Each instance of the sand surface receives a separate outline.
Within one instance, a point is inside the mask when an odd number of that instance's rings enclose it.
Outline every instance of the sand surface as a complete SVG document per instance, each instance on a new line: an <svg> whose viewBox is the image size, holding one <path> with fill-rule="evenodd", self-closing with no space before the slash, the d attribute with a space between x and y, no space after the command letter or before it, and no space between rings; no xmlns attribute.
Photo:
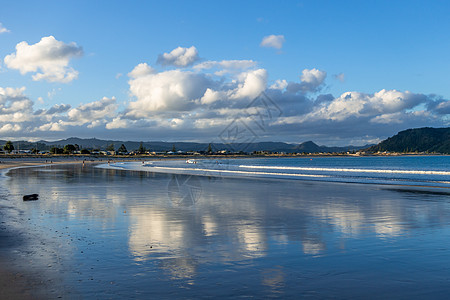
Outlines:
<svg viewBox="0 0 450 300"><path fill-rule="evenodd" d="M11 255L11 249L15 247L20 242L18 237L14 233L9 230L8 221L4 219L4 215L2 211L5 207L0 204L0 299L47 299L45 292L45 285L39 275L33 274L19 268L17 262L13 261ZM25 167L52 164L63 164L84 163L82 158L54 158L50 159L38 158L0 158L0 169L6 169L20 167ZM89 160L84 162L86 164L98 162Z"/></svg>

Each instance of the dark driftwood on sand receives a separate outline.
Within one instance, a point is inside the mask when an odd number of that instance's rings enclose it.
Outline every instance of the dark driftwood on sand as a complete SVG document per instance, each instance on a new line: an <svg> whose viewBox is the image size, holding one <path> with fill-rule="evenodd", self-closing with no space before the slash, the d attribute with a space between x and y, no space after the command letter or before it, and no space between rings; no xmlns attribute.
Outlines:
<svg viewBox="0 0 450 300"><path fill-rule="evenodd" d="M38 200L38 194L31 194L29 195L24 195L23 197L23 201L31 201Z"/></svg>

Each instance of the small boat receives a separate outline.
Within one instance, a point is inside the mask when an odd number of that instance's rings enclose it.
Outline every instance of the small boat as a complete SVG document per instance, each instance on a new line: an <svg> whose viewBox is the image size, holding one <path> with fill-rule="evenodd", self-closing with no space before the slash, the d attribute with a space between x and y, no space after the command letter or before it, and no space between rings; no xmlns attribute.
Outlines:
<svg viewBox="0 0 450 300"><path fill-rule="evenodd" d="M189 159L185 161L187 162L185 163L192 164L196 164L197 162L193 159Z"/></svg>

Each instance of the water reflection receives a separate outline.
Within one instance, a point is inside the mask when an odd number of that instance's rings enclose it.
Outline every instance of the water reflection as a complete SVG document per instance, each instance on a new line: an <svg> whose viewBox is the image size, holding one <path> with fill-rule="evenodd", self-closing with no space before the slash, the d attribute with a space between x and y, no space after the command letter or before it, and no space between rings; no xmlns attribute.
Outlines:
<svg viewBox="0 0 450 300"><path fill-rule="evenodd" d="M168 184L168 194L170 199L175 206L192 206L197 202L201 195L202 188L201 187L201 182L198 176L184 175L178 175L172 174Z"/></svg>
<svg viewBox="0 0 450 300"><path fill-rule="evenodd" d="M129 231L129 248L136 260L144 260L149 258L152 252L156 251L165 253L176 252L184 248L186 243L184 240L188 235L186 234L187 228L183 228L189 224L184 224L175 220L165 211L159 211L148 208L137 208L131 207L128 211L131 219Z"/></svg>
<svg viewBox="0 0 450 300"><path fill-rule="evenodd" d="M163 270L168 277L173 280L177 280L186 279L188 284L194 284L194 278L196 274L197 263L194 259L188 258L182 257L184 258L170 258L160 261L159 267Z"/></svg>
<svg viewBox="0 0 450 300"><path fill-rule="evenodd" d="M278 266L275 268L267 269L262 271L262 285L268 287L271 294L275 296L281 296L283 289L285 286L285 279L286 275L282 267Z"/></svg>
<svg viewBox="0 0 450 300"><path fill-rule="evenodd" d="M407 193L388 190L369 185L349 185L329 183L312 183L286 180L246 179L226 179L149 173L75 166L53 168L49 167L12 170L7 185L15 200L25 193L40 193L40 200L33 204L16 201L17 205L33 223L44 228L67 228L68 234L64 239L75 251L67 251L79 273L86 272L109 278L110 274L102 273L119 266L131 274L141 274L144 267L143 280L160 283L161 278L171 281L180 281L188 285L207 285L217 279L200 280L213 273L219 279L230 283L234 282L229 276L242 269L241 263L250 261L248 268L258 268L260 277L251 279L250 285L264 288L274 295L285 293L292 275L302 271L301 265L309 257L330 257L344 255L350 244L354 252L354 260L369 247L386 250L385 239L396 243L420 230L423 234L437 228L448 230L450 216L449 195L428 193ZM81 270L84 266L76 264L84 259L79 252L86 244L90 240L91 262L102 264L95 270ZM319 276L327 266L322 266L310 277ZM156 269L159 275L153 275Z"/></svg>

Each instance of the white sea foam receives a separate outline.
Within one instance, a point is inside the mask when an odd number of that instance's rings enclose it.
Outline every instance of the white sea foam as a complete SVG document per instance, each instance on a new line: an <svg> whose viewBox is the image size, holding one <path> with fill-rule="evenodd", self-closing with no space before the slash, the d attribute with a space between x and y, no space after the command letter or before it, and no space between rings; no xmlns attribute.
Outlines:
<svg viewBox="0 0 450 300"><path fill-rule="evenodd" d="M266 169L281 170L304 171L315 171L338 172L342 172L365 173L373 173L396 174L406 174L429 175L443 175L450 176L450 172L446 171L436 171L414 170L401 170L379 169L367 169L345 168L323 168L301 167L296 167L274 166L267 166L245 165L239 165L240 168L255 169Z"/></svg>
<svg viewBox="0 0 450 300"><path fill-rule="evenodd" d="M225 173L226 174L233 174L254 175L277 176L285 176L306 177L311 177L324 178L330 176L322 175L300 174L281 173L271 172L253 172L249 171L227 170L208 169L198 168L185 168L169 167L151 166L152 169L156 169L172 171L188 171L192 172L193 171L209 173L221 174Z"/></svg>

